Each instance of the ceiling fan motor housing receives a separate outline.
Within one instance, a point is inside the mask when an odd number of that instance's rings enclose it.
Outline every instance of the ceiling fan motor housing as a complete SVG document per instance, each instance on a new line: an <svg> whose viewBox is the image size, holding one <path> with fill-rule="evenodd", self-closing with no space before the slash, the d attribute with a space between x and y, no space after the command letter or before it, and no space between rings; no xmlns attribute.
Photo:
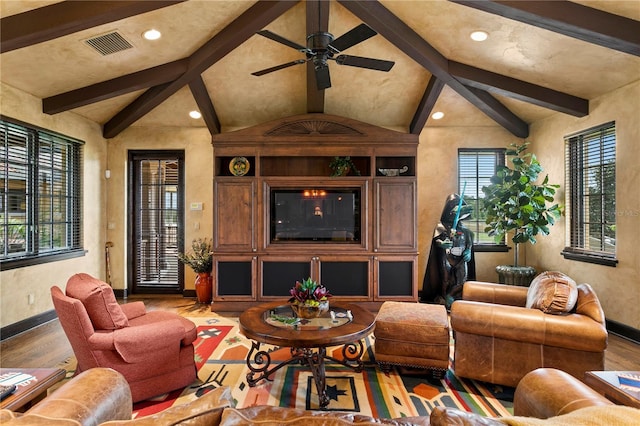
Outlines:
<svg viewBox="0 0 640 426"><path fill-rule="evenodd" d="M314 52L320 53L327 50L330 43L334 40L334 36L327 32L317 32L307 36L307 48Z"/></svg>

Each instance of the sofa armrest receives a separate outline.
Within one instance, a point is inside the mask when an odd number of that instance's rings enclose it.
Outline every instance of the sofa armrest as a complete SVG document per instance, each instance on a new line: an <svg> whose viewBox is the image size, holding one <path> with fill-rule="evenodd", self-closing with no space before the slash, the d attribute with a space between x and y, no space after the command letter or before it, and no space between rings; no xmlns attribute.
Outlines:
<svg viewBox="0 0 640 426"><path fill-rule="evenodd" d="M524 307L526 303L528 288L526 287L517 286L493 283L477 281L466 281L463 286L463 300L477 301L504 305L519 306Z"/></svg>
<svg viewBox="0 0 640 426"><path fill-rule="evenodd" d="M430 426L437 426L504 426L504 423L496 419L481 416L480 414L472 413L449 407L435 406L430 415Z"/></svg>
<svg viewBox="0 0 640 426"><path fill-rule="evenodd" d="M140 301L133 302L127 303L120 305L124 313L128 320L136 318L146 314L146 309L144 303Z"/></svg>
<svg viewBox="0 0 640 426"><path fill-rule="evenodd" d="M132 411L132 400L129 385L121 374L112 369L106 368L92 368L76 376L63 385L26 412L24 416L41 416L46 418L65 419L74 419L82 425L96 425L111 420L124 420L131 419Z"/></svg>
<svg viewBox="0 0 640 426"><path fill-rule="evenodd" d="M576 313L588 316L601 324L605 325L605 315L598 298L592 288L589 284L584 283L577 286L578 296L575 309Z"/></svg>
<svg viewBox="0 0 640 426"><path fill-rule="evenodd" d="M577 314L559 315L546 314L537 309L526 308L471 301L458 300L452 304L451 313L451 326L454 332L462 333L536 344L559 347L592 352L605 351L607 344L607 332L605 327L589 317Z"/></svg>
<svg viewBox="0 0 640 426"><path fill-rule="evenodd" d="M568 413L584 407L595 406L608 406L614 404L571 375L563 371L550 368L539 368L525 375L518 384L514 396L514 415L519 416L535 417L544 419Z"/></svg>

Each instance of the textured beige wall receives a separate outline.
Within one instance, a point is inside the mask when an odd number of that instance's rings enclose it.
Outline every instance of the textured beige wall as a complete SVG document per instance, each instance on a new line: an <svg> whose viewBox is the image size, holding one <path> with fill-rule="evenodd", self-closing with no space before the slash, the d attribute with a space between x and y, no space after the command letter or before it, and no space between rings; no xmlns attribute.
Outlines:
<svg viewBox="0 0 640 426"><path fill-rule="evenodd" d="M42 114L42 105L40 99L1 83L0 88L0 111L6 116L85 141L84 150L84 249L88 252L82 257L0 272L0 325L5 326L53 309L49 289L53 285L64 287L68 278L75 273L84 272L104 278L104 262L105 222L106 212L104 208L106 197L104 189L104 160L106 156L106 145L101 133L100 126L75 114L68 112L53 116ZM35 303L28 305L28 294L33 294Z"/></svg>
<svg viewBox="0 0 640 426"><path fill-rule="evenodd" d="M130 127L115 138L108 140L108 163L112 174L106 186L108 196L107 241L112 241L114 245L110 252L111 266L112 286L117 289L127 288L127 275L131 265L126 253L127 233L127 170L128 154L130 150L185 150L185 247L188 248L192 239L200 237L211 237L213 233L212 221L213 217L212 205L213 189L213 151L210 134L206 128L184 128L170 127L160 128ZM185 268L185 289L194 289L195 274L189 268ZM188 206L193 202L203 202L203 211L191 211Z"/></svg>
<svg viewBox="0 0 640 426"><path fill-rule="evenodd" d="M541 270L557 270L566 273L577 281L590 283L598 295L607 318L640 329L640 252L638 245L640 236L640 80L590 102L590 113L588 117L577 118L562 114L556 114L531 126L531 137L533 148L551 180L563 184L562 193L564 198L564 136L611 121L616 122L616 222L617 226L616 245L618 263L616 267L604 266L564 259L560 254L566 243L566 229L564 221L558 221L550 235L531 248L529 252L535 266Z"/></svg>

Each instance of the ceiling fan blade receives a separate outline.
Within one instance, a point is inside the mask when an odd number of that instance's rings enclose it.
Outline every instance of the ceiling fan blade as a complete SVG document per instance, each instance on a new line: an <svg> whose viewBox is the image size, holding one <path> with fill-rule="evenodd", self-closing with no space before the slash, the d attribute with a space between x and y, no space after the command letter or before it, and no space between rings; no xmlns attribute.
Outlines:
<svg viewBox="0 0 640 426"><path fill-rule="evenodd" d="M294 61L276 66L259 71L251 73L252 75L256 76L260 76L276 71L296 65L305 63L307 61L303 59L299 59Z"/></svg>
<svg viewBox="0 0 640 426"><path fill-rule="evenodd" d="M304 46L300 45L274 33L268 30L262 30L255 33L270 39L297 50L305 53L309 50Z"/></svg>
<svg viewBox="0 0 640 426"><path fill-rule="evenodd" d="M320 67L316 66L315 70L317 89L319 90L323 90L331 87L331 83L329 71L329 67L325 64L326 65Z"/></svg>
<svg viewBox="0 0 640 426"><path fill-rule="evenodd" d="M334 59L338 64L369 69L387 72L389 72L396 62L363 57L356 56L344 55L340 55Z"/></svg>
<svg viewBox="0 0 640 426"><path fill-rule="evenodd" d="M334 53L338 53L367 39L377 34L376 32L365 24L361 24L339 37L332 41L328 47Z"/></svg>

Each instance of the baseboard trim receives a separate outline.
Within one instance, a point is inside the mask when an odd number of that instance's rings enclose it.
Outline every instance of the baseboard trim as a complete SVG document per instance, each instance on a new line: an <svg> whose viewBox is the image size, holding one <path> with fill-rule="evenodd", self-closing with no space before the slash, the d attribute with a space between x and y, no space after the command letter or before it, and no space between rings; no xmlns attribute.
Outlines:
<svg viewBox="0 0 640 426"><path fill-rule="evenodd" d="M606 320L606 326L608 331L615 334L628 339L635 343L640 344L640 330L618 322L611 320Z"/></svg>
<svg viewBox="0 0 640 426"><path fill-rule="evenodd" d="M51 321L57 318L56 310L50 310L6 326L0 329L0 342L22 333Z"/></svg>

